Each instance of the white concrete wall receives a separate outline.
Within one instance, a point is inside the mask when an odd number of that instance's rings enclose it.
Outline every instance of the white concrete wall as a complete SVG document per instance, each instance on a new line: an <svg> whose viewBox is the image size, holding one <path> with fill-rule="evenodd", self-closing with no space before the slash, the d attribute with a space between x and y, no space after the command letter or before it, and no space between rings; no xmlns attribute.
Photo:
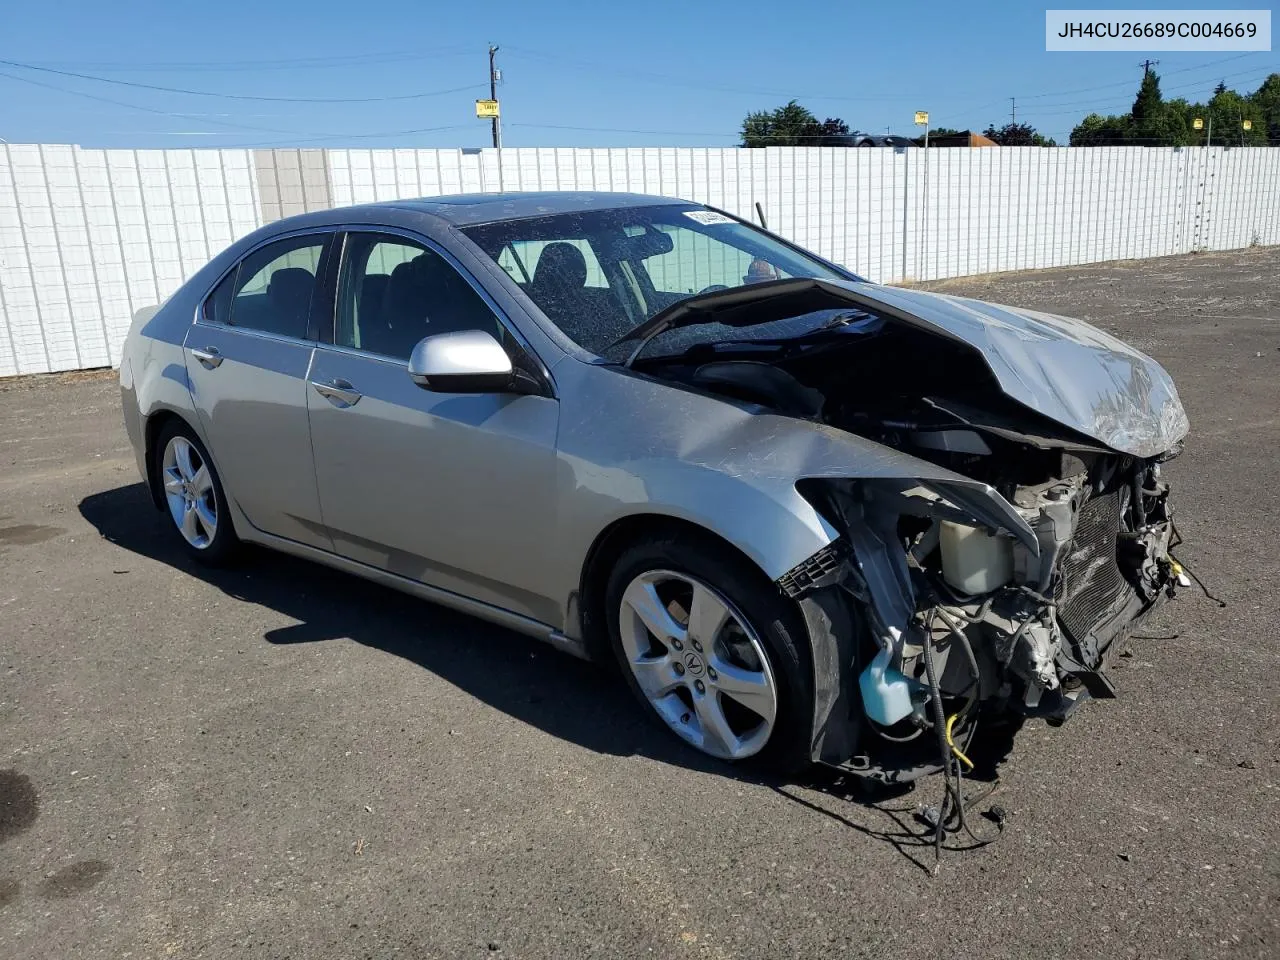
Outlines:
<svg viewBox="0 0 1280 960"><path fill-rule="evenodd" d="M216 252L283 210L462 192L583 189L654 193L705 202L754 220L756 201L763 205L771 229L876 281L894 282L1280 243L1280 150L1265 148L991 148L918 150L811 148L620 148L616 149L520 148L497 151L396 150L258 151L236 150L87 150L65 145L2 145L0 151L0 376L95 367L118 363L120 344L134 310L161 301ZM327 182L315 183L322 165Z"/></svg>
<svg viewBox="0 0 1280 960"><path fill-rule="evenodd" d="M2 145L0 155L0 376L116 365L133 312L163 300L213 255L261 223L249 151L185 150L87 150L65 145Z"/></svg>

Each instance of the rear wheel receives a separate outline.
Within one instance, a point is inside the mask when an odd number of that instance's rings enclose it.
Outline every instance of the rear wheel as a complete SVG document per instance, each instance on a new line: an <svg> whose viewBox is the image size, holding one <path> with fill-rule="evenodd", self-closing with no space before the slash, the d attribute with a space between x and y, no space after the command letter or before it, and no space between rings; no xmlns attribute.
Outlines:
<svg viewBox="0 0 1280 960"><path fill-rule="evenodd" d="M731 762L750 761L787 773L809 763L807 734L813 707L810 659L801 617L773 583L744 558L720 544L691 537L652 539L624 551L609 580L606 599L612 647L633 692L660 723L698 751Z"/></svg>
<svg viewBox="0 0 1280 960"><path fill-rule="evenodd" d="M162 495L167 512L188 552L202 562L213 564L224 562L234 553L239 541L234 532L220 480L204 446L186 424L176 420L166 426L157 441L158 450L156 482Z"/></svg>

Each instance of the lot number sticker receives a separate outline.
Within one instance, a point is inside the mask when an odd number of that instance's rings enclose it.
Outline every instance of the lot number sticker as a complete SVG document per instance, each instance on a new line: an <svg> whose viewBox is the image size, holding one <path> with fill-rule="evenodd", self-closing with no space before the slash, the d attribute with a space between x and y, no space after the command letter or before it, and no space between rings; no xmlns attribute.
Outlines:
<svg viewBox="0 0 1280 960"><path fill-rule="evenodd" d="M722 214L713 211L701 210L695 211L685 211L685 216L703 225L732 224L736 222L731 218Z"/></svg>

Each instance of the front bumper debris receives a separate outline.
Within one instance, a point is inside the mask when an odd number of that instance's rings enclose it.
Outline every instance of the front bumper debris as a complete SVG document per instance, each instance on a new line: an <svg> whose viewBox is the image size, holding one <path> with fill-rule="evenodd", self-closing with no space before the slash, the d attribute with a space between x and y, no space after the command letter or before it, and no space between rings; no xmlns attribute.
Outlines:
<svg viewBox="0 0 1280 960"><path fill-rule="evenodd" d="M823 512L842 530L841 538L777 580L780 588L798 602L809 629L814 663L813 759L884 781L905 781L945 767L926 732L936 725L932 703L936 696L957 735L967 742L975 735L979 706L984 717L1033 716L1060 724L1086 701L1116 695L1105 671L1111 653L1177 587L1179 567L1169 552L1174 536L1167 489L1154 463L1127 460L1128 465L1021 490L1009 501L1032 533L1012 543L1011 581L985 595L960 596L936 570L936 518L912 517L876 509L885 502L854 484L828 486ZM926 675L926 647L936 666L936 678Z"/></svg>

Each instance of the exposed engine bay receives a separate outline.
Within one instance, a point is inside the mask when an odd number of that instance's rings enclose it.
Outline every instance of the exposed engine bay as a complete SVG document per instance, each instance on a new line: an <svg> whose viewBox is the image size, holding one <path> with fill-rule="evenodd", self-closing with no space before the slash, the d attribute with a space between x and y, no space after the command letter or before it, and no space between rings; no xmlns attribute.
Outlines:
<svg viewBox="0 0 1280 960"><path fill-rule="evenodd" d="M814 665L821 694L824 670L837 672L848 689L827 691L832 721L814 757L884 781L907 780L962 762L980 724L1033 715L1059 724L1087 699L1115 696L1104 670L1109 656L1160 600L1189 582L1170 550L1178 544L1161 464L1180 453L1181 440L1149 457L1122 451L1010 397L979 348L875 309L857 308L836 317L810 338L722 340L637 364L642 372L775 413L819 422L952 471L966 482L946 485L903 478L800 479L796 487L842 536L777 582L804 607L810 629L839 634L837 663Z"/></svg>

